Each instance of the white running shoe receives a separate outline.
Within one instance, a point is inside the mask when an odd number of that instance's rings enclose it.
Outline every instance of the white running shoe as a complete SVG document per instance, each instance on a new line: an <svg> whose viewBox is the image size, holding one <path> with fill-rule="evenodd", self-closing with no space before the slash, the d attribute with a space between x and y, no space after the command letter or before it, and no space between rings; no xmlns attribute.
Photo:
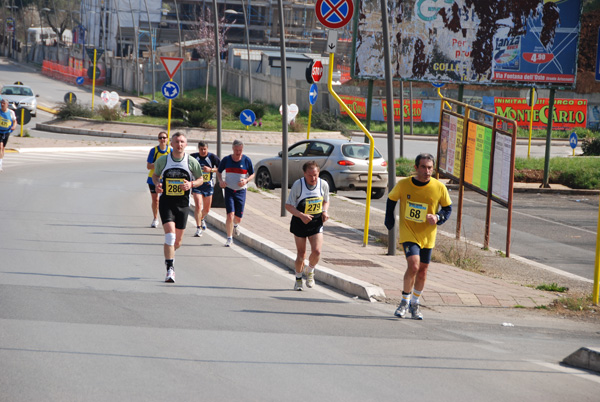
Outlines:
<svg viewBox="0 0 600 402"><path fill-rule="evenodd" d="M314 272L308 272L306 276L306 286L309 288L313 288L315 284L314 276Z"/></svg>
<svg viewBox="0 0 600 402"><path fill-rule="evenodd" d="M239 225L234 225L234 234L236 237L240 235L240 229Z"/></svg>
<svg viewBox="0 0 600 402"><path fill-rule="evenodd" d="M399 305L397 309L394 314L396 316L400 318L404 318L409 308L409 304L408 301L403 299Z"/></svg>
<svg viewBox="0 0 600 402"><path fill-rule="evenodd" d="M175 281L175 275L174 270L173 268L169 268L167 271L167 273L165 281L167 283L174 283Z"/></svg>
<svg viewBox="0 0 600 402"><path fill-rule="evenodd" d="M153 220L151 224L151 228L157 228L159 223L160 222L156 219L154 220Z"/></svg>
<svg viewBox="0 0 600 402"><path fill-rule="evenodd" d="M201 227L198 227L196 231L194 236L197 237L201 237L203 231Z"/></svg>
<svg viewBox="0 0 600 402"><path fill-rule="evenodd" d="M206 224L204 219L202 219L201 222L201 226L202 230L206 230L207 228Z"/></svg>
<svg viewBox="0 0 600 402"><path fill-rule="evenodd" d="M303 289L303 282L301 278L296 278L295 284L294 286L294 290L297 291L302 291Z"/></svg>
<svg viewBox="0 0 600 402"><path fill-rule="evenodd" d="M413 303L412 302L409 306L409 311L411 314L411 318L417 320L423 320L423 316L421 312L420 311L420 307L419 303L417 303L413 305Z"/></svg>
<svg viewBox="0 0 600 402"><path fill-rule="evenodd" d="M233 244L233 239L231 238L227 238L227 240L224 246L227 247L231 247Z"/></svg>

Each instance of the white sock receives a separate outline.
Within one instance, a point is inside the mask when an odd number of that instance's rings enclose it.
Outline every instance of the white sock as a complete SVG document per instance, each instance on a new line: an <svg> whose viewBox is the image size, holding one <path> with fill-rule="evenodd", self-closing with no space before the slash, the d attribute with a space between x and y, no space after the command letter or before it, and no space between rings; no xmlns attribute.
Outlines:
<svg viewBox="0 0 600 402"><path fill-rule="evenodd" d="M419 304L419 299L422 292L415 289L413 289L412 293L411 304Z"/></svg>

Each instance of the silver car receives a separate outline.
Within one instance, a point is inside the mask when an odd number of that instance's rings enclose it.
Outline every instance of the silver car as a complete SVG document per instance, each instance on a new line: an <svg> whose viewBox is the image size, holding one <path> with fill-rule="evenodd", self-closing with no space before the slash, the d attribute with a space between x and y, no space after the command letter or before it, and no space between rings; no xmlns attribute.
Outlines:
<svg viewBox="0 0 600 402"><path fill-rule="evenodd" d="M15 110L21 107L29 110L32 116L36 117L37 111L37 97L40 95L35 95L30 87L23 85L4 85L0 92L1 98L9 101L9 107Z"/></svg>
<svg viewBox="0 0 600 402"><path fill-rule="evenodd" d="M329 183L330 192L342 191L367 190L368 172L369 144L354 142L338 139L315 139L301 141L292 145L288 149L288 183L290 187L295 181L303 176L302 166L305 162L313 160L320 165L320 177ZM278 156L261 160L255 166L256 175L255 182L258 187L270 189L281 186L282 178L282 162L281 151ZM385 194L388 180L387 171L387 163L375 148L373 161L372 198L379 199Z"/></svg>

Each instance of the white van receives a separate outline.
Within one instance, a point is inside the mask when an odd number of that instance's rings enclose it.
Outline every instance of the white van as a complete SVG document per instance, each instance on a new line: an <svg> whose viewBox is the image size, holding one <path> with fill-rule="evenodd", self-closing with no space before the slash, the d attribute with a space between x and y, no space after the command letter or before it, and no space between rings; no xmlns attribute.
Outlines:
<svg viewBox="0 0 600 402"><path fill-rule="evenodd" d="M27 40L28 46L44 41L46 46L52 46L56 43L57 36L56 32L52 28L48 27L43 27L43 35L42 32L42 28L38 27L28 28L27 35ZM64 30L62 37L62 42L67 45L72 45L72 32L69 30Z"/></svg>

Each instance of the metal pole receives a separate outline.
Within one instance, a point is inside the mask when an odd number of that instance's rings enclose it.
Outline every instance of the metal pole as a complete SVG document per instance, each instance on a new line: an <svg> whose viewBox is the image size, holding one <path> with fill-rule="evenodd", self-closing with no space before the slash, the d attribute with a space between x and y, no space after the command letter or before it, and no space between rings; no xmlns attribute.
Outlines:
<svg viewBox="0 0 600 402"><path fill-rule="evenodd" d="M403 106L404 98L403 87L403 83L401 80L400 85L400 95L399 99L400 107L400 129L399 152L399 157L404 157L404 146L403 142L404 138L404 129ZM392 106L392 112L394 115L393 107L393 103Z"/></svg>
<svg viewBox="0 0 600 402"><path fill-rule="evenodd" d="M409 104L410 102L409 108L410 116L409 114L410 122L410 135L414 135L414 127L413 122L414 124L413 113L413 101L412 82L410 82L409 85Z"/></svg>
<svg viewBox="0 0 600 402"><path fill-rule="evenodd" d="M181 25L179 17L178 7L177 0L174 0L174 2L178 27L179 49L179 57L183 59L182 42L181 29ZM180 76L180 90L182 95L183 95L184 89L184 72L183 74L184 66L184 62L183 62L179 70Z"/></svg>
<svg viewBox="0 0 600 402"><path fill-rule="evenodd" d="M388 164L388 192L392 190L396 183L396 171L394 149L394 142L395 132L393 106L393 83L391 69L391 56L389 35L387 1L381 0L382 18L383 39L385 70L386 94L386 101L388 106L388 110L386 118L387 122L387 132ZM388 231L388 255L396 255L396 251L398 232L397 223L393 229ZM369 83L370 100L372 97L372 87L373 83L372 79ZM392 114L389 105L391 105ZM368 108L368 113L370 112L370 108Z"/></svg>
<svg viewBox="0 0 600 402"><path fill-rule="evenodd" d="M242 0L242 8L244 13L245 29L246 42L248 62L248 68L249 90L249 99L251 105L253 102L252 86L251 67L250 49L249 40L249 35L248 20L247 13L244 0Z"/></svg>
<svg viewBox="0 0 600 402"><path fill-rule="evenodd" d="M140 97L139 69L139 61L138 38L138 24L136 24L131 3L131 0L129 0L130 9L132 21L132 25L134 29L134 40L135 62L135 76L137 96Z"/></svg>
<svg viewBox="0 0 600 402"><path fill-rule="evenodd" d="M125 71L124 66L123 47L123 43L122 32L120 22L120 13L118 7L117 10L117 16L118 30L120 46L121 66L121 76L122 88L122 92L125 92L125 84L124 73Z"/></svg>
<svg viewBox="0 0 600 402"><path fill-rule="evenodd" d="M150 56L152 67L152 100L155 100L156 85L155 78L155 66L154 49L155 39L152 30L152 24L150 18L149 10L148 9L147 0L144 0L144 3L146 10L148 21L148 26L150 37L150 51L151 55Z"/></svg>
<svg viewBox="0 0 600 402"><path fill-rule="evenodd" d="M368 83L368 90L366 106L367 107L366 114L367 114L366 119L366 126L367 130L370 130L371 119L372 109L372 102L373 94L374 80L369 80ZM368 138L366 134L365 133L363 142L368 143Z"/></svg>
<svg viewBox="0 0 600 402"><path fill-rule="evenodd" d="M550 88L550 94L548 112L548 123L547 127L546 148L545 152L544 173L543 182L540 188L550 188L549 183L549 168L550 160L551 140L553 120L554 105L555 95L555 88Z"/></svg>
<svg viewBox="0 0 600 402"><path fill-rule="evenodd" d="M216 55L215 59L216 63L216 69L217 113L217 155L221 158L221 142L222 120L221 116L222 112L221 85L220 58L219 33L218 16L217 0L213 0L214 27L215 45L215 49ZM209 83L207 81L207 89Z"/></svg>
<svg viewBox="0 0 600 402"><path fill-rule="evenodd" d="M287 199L288 181L288 115L287 82L287 67L286 60L285 37L284 17L283 6L283 0L278 0L279 12L280 43L281 71L282 95L282 174L281 197L281 217L287 216L286 215L285 203Z"/></svg>

